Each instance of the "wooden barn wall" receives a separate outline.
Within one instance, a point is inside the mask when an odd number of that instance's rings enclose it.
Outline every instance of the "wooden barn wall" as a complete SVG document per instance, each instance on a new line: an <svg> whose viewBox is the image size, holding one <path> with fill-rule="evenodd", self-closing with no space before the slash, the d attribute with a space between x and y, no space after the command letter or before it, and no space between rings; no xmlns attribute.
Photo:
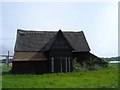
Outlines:
<svg viewBox="0 0 120 90"><path fill-rule="evenodd" d="M78 62L80 61L81 62L85 61L90 59L90 53L88 52L74 52L72 53L73 57L73 58L77 58Z"/></svg>
<svg viewBox="0 0 120 90"><path fill-rule="evenodd" d="M48 61L13 61L12 73L32 73L39 74L48 73L49 72Z"/></svg>
<svg viewBox="0 0 120 90"><path fill-rule="evenodd" d="M49 56L52 57L68 57L72 55L72 49L68 43L62 35L61 34L59 35L58 36L55 41L51 47L49 51Z"/></svg>
<svg viewBox="0 0 120 90"><path fill-rule="evenodd" d="M49 57L71 57L72 55L72 51L69 49L53 49L49 51Z"/></svg>
<svg viewBox="0 0 120 90"><path fill-rule="evenodd" d="M72 57L70 60L70 71L69 70L69 62L67 57L67 67L66 64L66 58L62 57L63 58L59 57L55 57L54 60L54 73L60 73L61 71L61 60L62 62L62 72L64 72L65 74L66 70L66 66L67 68L67 72L71 72L73 71L72 61ZM49 69L50 73L52 70L51 66L52 67L51 61L51 57L49 60Z"/></svg>

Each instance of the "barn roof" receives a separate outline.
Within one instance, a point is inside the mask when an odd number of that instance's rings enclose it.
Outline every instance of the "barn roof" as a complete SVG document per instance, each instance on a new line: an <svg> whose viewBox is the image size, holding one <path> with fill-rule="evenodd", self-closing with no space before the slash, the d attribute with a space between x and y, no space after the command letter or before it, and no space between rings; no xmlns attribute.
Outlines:
<svg viewBox="0 0 120 90"><path fill-rule="evenodd" d="M52 39L54 39L56 34L58 33L54 31L30 31L22 30L18 29L17 32L17 37L15 47L15 49L13 50L18 51L31 51L29 52L38 51L43 51L46 49L44 49L46 45L48 48L48 44L49 45L51 41L55 41ZM90 51L90 49L85 37L83 31L79 32L63 32L64 35L69 43L72 46L73 50L73 51L77 52Z"/></svg>

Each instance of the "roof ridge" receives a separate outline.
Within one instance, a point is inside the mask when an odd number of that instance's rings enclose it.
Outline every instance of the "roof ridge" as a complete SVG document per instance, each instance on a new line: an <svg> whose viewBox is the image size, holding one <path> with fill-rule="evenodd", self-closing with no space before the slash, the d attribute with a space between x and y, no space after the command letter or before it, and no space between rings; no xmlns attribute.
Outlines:
<svg viewBox="0 0 120 90"><path fill-rule="evenodd" d="M17 29L17 32L34 32L32 33L39 32L45 32L54 33L52 32L57 33L59 31L48 31L42 30L44 31L40 31L34 30L36 31L32 30L29 30ZM64 33L80 33L84 31L66 31L60 30Z"/></svg>
<svg viewBox="0 0 120 90"><path fill-rule="evenodd" d="M72 45L70 43L63 32L60 30L55 34L56 35L52 38L51 39L42 49L43 50L48 50L50 47L51 49L51 47L54 43L58 36L58 35L62 35L62 36L66 41L71 48L73 49Z"/></svg>

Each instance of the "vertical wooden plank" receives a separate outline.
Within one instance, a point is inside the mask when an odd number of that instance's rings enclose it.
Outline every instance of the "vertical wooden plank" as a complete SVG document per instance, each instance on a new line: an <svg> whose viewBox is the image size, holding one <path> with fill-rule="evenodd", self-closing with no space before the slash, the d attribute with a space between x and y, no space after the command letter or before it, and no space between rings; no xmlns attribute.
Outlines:
<svg viewBox="0 0 120 90"><path fill-rule="evenodd" d="M69 71L70 73L70 58L68 58L68 59Z"/></svg>
<svg viewBox="0 0 120 90"><path fill-rule="evenodd" d="M67 68L67 56L66 59L66 73L68 71Z"/></svg>
<svg viewBox="0 0 120 90"><path fill-rule="evenodd" d="M9 50L8 52L8 56L6 56L6 63L8 67L9 64Z"/></svg>
<svg viewBox="0 0 120 90"><path fill-rule="evenodd" d="M6 56L6 65L8 65L9 56Z"/></svg>
<svg viewBox="0 0 120 90"><path fill-rule="evenodd" d="M60 60L61 72L62 74L62 58L60 58Z"/></svg>
<svg viewBox="0 0 120 90"><path fill-rule="evenodd" d="M51 58L51 63L52 73L54 73L54 58Z"/></svg>

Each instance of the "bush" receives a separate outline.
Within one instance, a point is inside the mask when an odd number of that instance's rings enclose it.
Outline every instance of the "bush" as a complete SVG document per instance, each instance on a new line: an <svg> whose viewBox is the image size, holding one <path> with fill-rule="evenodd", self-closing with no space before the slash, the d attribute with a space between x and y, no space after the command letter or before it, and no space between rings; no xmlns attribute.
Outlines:
<svg viewBox="0 0 120 90"><path fill-rule="evenodd" d="M77 61L76 62L77 58L74 58L72 63L73 65L73 72L74 72L86 71L86 70L85 66L84 69Z"/></svg>
<svg viewBox="0 0 120 90"><path fill-rule="evenodd" d="M77 61L76 62L77 58L74 58L73 61L73 71L75 72L86 71L90 70L91 71L95 70L99 70L103 68L103 67L107 67L108 65L108 63L102 59L99 60L95 59L91 59L83 62L83 68Z"/></svg>
<svg viewBox="0 0 120 90"><path fill-rule="evenodd" d="M105 59L101 59L102 61L102 67L108 67L109 65L107 60Z"/></svg>
<svg viewBox="0 0 120 90"><path fill-rule="evenodd" d="M107 67L108 65L107 61L106 61L102 59L89 59L91 60L84 61L85 65L86 68L87 66L87 69L92 71L93 70L99 70L103 67Z"/></svg>

